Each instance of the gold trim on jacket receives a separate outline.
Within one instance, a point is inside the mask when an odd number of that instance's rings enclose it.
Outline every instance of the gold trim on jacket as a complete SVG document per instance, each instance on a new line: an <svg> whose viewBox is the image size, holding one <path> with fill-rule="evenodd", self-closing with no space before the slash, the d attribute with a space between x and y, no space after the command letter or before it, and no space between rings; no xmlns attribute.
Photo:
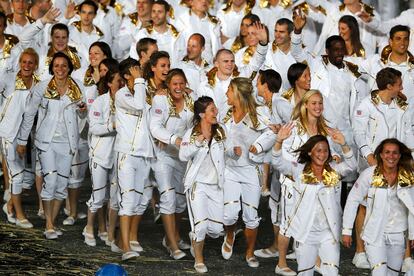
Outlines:
<svg viewBox="0 0 414 276"><path fill-rule="evenodd" d="M77 50L75 47L69 46L62 52L67 55L71 61L74 67L74 70L78 70L81 66L81 64L79 56L77 54ZM47 54L46 62L45 62L47 66L49 65L53 57L53 55L57 52L55 51L54 50L52 46L51 46L48 51Z"/></svg>
<svg viewBox="0 0 414 276"><path fill-rule="evenodd" d="M27 87L21 76L21 71L19 71L16 76L15 83L15 90L27 90L31 88L29 87ZM33 74L32 77L32 86L36 84L40 81L39 77L37 75Z"/></svg>
<svg viewBox="0 0 414 276"><path fill-rule="evenodd" d="M244 13L245 15L251 13L251 11L255 5L255 0L247 0L245 4L244 11ZM231 9L231 7L233 2L234 1L230 0L226 3L226 5L222 10L226 13L228 13Z"/></svg>
<svg viewBox="0 0 414 276"><path fill-rule="evenodd" d="M396 97L398 98L394 98L396 105L402 110L406 111L407 107L408 109L408 104L405 100L398 96ZM371 100L374 105L378 106L378 104L382 101L379 95L379 90L375 90L371 92Z"/></svg>
<svg viewBox="0 0 414 276"><path fill-rule="evenodd" d="M404 168L400 167L398 170L397 183L400 187L405 187L410 186L414 184L414 175L413 171L409 172L404 169ZM372 179L371 187L382 188L387 188L390 186L389 185L384 176L380 171L378 165L374 170L373 174Z"/></svg>
<svg viewBox="0 0 414 276"><path fill-rule="evenodd" d="M310 164L306 164L303 171L301 175L301 179L302 183L307 184L318 184L316 183L322 182L325 186L332 187L336 186L340 180L340 175L333 169L331 167L328 163L323 170L322 176L322 180L320 181L319 180L315 175L312 170Z"/></svg>
<svg viewBox="0 0 414 276"><path fill-rule="evenodd" d="M251 59L255 52L256 47L254 46L248 46L244 52L243 54L243 58L242 60L243 64L247 65L248 64L249 64Z"/></svg>
<svg viewBox="0 0 414 276"><path fill-rule="evenodd" d="M215 87L216 81L216 74L217 76L218 68L216 67L214 67L208 71L206 75L208 80L208 82L211 87ZM238 77L240 73L239 72L237 66L235 66L233 70L232 78L233 77Z"/></svg>
<svg viewBox="0 0 414 276"><path fill-rule="evenodd" d="M179 34L179 31L172 25L167 23L167 29L170 30L174 38L177 38ZM151 24L146 27L145 27L148 33L148 34L152 34L153 30L154 32L154 28L153 24Z"/></svg>
<svg viewBox="0 0 414 276"><path fill-rule="evenodd" d="M15 36L10 34L4 34L5 40L3 47L3 59L10 57L12 48L18 44L19 43L19 39Z"/></svg>
<svg viewBox="0 0 414 276"><path fill-rule="evenodd" d="M381 52L380 61L385 65L388 63L390 55L391 55L392 51L390 45L386 45ZM408 66L412 69L414 69L414 57L408 50L407 52L408 57L407 62Z"/></svg>
<svg viewBox="0 0 414 276"><path fill-rule="evenodd" d="M214 133L212 133L212 138L213 138L218 142L220 142L226 139L226 137L224 129L219 125L217 125L217 129L216 127ZM201 135L201 125L199 124L194 127L190 136L190 144L194 144L196 141L197 137Z"/></svg>
<svg viewBox="0 0 414 276"><path fill-rule="evenodd" d="M81 21L76 21L71 24L72 25L80 32L82 32ZM93 25L93 26L95 30L97 35L101 37L105 35L104 34L96 25Z"/></svg>
<svg viewBox="0 0 414 276"><path fill-rule="evenodd" d="M68 79L68 87L67 92L63 95L67 95L72 102L80 101L82 98L82 93L79 87L73 79L69 76ZM44 95L45 98L50 99L58 100L60 99L60 95L57 89L57 86L56 81L54 76L50 81L47 86L47 89Z"/></svg>

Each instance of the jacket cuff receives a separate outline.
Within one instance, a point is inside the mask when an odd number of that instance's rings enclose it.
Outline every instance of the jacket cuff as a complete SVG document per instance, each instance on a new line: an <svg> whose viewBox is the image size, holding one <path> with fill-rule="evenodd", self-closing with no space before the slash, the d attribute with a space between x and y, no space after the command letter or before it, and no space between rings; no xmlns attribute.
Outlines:
<svg viewBox="0 0 414 276"><path fill-rule="evenodd" d="M291 43L297 45L302 44L302 34L296 34L293 32L292 31L291 39Z"/></svg>
<svg viewBox="0 0 414 276"><path fill-rule="evenodd" d="M253 143L253 145L256 149L257 150L257 154L261 153L262 151L263 153L263 148L261 144L256 142L257 143Z"/></svg>
<svg viewBox="0 0 414 276"><path fill-rule="evenodd" d="M173 134L170 138L170 144L174 145L176 141L176 139L179 137L177 135ZM196 140L196 144L197 146L197 142Z"/></svg>
<svg viewBox="0 0 414 276"><path fill-rule="evenodd" d="M272 156L276 157L280 157L282 154L282 150L281 149L277 151L276 152L273 148L272 150Z"/></svg>
<svg viewBox="0 0 414 276"><path fill-rule="evenodd" d="M144 78L136 78L134 81L134 85L139 84L145 84L145 82Z"/></svg>
<svg viewBox="0 0 414 276"><path fill-rule="evenodd" d="M365 145L360 148L361 153L365 159L369 156L367 155L373 154L373 153L369 147L368 145Z"/></svg>
<svg viewBox="0 0 414 276"><path fill-rule="evenodd" d="M342 235L345 235L352 236L352 228L343 228L342 231Z"/></svg>
<svg viewBox="0 0 414 276"><path fill-rule="evenodd" d="M353 152L351 148L350 151L346 153L343 153L343 155L345 159L349 159L353 157Z"/></svg>

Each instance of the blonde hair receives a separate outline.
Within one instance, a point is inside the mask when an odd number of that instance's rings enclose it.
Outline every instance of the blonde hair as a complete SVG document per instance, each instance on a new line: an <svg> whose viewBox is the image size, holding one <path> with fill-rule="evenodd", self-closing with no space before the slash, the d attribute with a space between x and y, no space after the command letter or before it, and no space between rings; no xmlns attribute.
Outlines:
<svg viewBox="0 0 414 276"><path fill-rule="evenodd" d="M37 52L32 48L28 47L30 48L27 48L20 54L19 59L19 65L21 62L24 54L32 56L35 60L36 68L38 68L39 62L39 56Z"/></svg>
<svg viewBox="0 0 414 276"><path fill-rule="evenodd" d="M242 77L238 77L231 80L230 85L233 90L235 98L240 104L242 111L248 113L251 120L256 128L258 125L258 117L256 109L258 105L253 96L253 88L252 81L248 78Z"/></svg>
<svg viewBox="0 0 414 276"><path fill-rule="evenodd" d="M292 120L298 120L304 129L306 133L309 133L308 122L309 121L308 116L306 105L311 97L314 95L319 95L323 102L323 97L320 91L318 90L309 90L304 94L302 98L294 108L293 112L292 113ZM317 128L318 134L320 134L326 136L328 135L328 127L325 119L322 114L317 120Z"/></svg>

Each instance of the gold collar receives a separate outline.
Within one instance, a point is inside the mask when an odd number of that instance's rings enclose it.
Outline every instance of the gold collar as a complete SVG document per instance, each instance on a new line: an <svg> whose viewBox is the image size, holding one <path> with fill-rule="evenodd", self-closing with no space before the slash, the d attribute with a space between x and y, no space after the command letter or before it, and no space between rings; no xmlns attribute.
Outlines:
<svg viewBox="0 0 414 276"><path fill-rule="evenodd" d="M231 46L230 50L234 53L235 53L240 50L240 49L244 47L243 39L239 36L237 36Z"/></svg>
<svg viewBox="0 0 414 276"><path fill-rule="evenodd" d="M167 28L172 34L174 38L177 38L179 34L178 30L172 25L171 24L167 24ZM152 23L151 24L146 27L145 27L148 33L148 34L152 34L153 30L154 32L154 27Z"/></svg>
<svg viewBox="0 0 414 276"><path fill-rule="evenodd" d="M255 48L257 47L253 46L248 46L246 50L244 51L243 56L242 62L246 65L249 64L251 59L255 52Z"/></svg>
<svg viewBox="0 0 414 276"><path fill-rule="evenodd" d="M84 86L89 87L96 84L92 74L92 68L93 67L89 66L85 73L83 81Z"/></svg>
<svg viewBox="0 0 414 276"><path fill-rule="evenodd" d="M388 63L392 50L390 46L391 45L388 45L384 47L381 53L381 57L380 58L382 63L385 65ZM408 57L407 62L408 66L412 69L414 69L414 57L408 50L407 52Z"/></svg>
<svg viewBox="0 0 414 276"><path fill-rule="evenodd" d="M72 102L80 101L82 97L82 93L79 87L73 79L69 76L68 79L68 89L65 95L67 95ZM49 99L58 100L60 99L60 95L58 91L57 90L57 86L56 82L55 77L53 77L48 84L47 89L44 95L45 98Z"/></svg>
<svg viewBox="0 0 414 276"><path fill-rule="evenodd" d="M410 186L414 184L414 174L411 170L411 172L406 171L404 168L400 167L398 170L397 183L400 187L405 187ZM371 186L374 187L381 188L385 188L389 187L389 186L384 176L380 171L378 166L374 169Z"/></svg>
<svg viewBox="0 0 414 276"><path fill-rule="evenodd" d="M241 121L245 121L243 123L249 127L256 130L259 126L260 125L258 120L257 116L253 116L250 114L246 114L249 116L245 116ZM233 120L233 109L234 108L230 107L225 116L223 120L223 122L225 125L228 121Z"/></svg>
<svg viewBox="0 0 414 276"><path fill-rule="evenodd" d="M332 187L336 186L340 180L340 175L334 170L333 170L329 164L326 164L325 168L323 170L322 177L322 181L321 181L325 186ZM303 171L301 175L301 179L302 183L307 184L316 184L320 182L313 172L310 164L306 164Z"/></svg>
<svg viewBox="0 0 414 276"><path fill-rule="evenodd" d="M226 139L225 132L223 128L219 125L217 125L213 134L212 135L213 139L217 142L220 142ZM202 134L201 131L201 125L199 124L194 127L190 136L190 144L194 144L198 136Z"/></svg>
<svg viewBox="0 0 414 276"><path fill-rule="evenodd" d="M398 96L396 97L398 98L393 99L398 107L402 110L406 111L407 107L408 109L408 104L405 100ZM371 100L374 105L378 106L378 104L382 101L379 95L379 90L375 90L371 92Z"/></svg>
<svg viewBox="0 0 414 276"><path fill-rule="evenodd" d="M71 24L80 32L82 32L81 21L76 21ZM101 37L104 35L102 31L95 25L93 25L93 27L97 35Z"/></svg>
<svg viewBox="0 0 414 276"><path fill-rule="evenodd" d="M209 65L209 63L204 59L202 59L200 67L203 68L207 68ZM191 61L188 57L189 56L185 56L182 60L182 61L187 62L187 63Z"/></svg>
<svg viewBox="0 0 414 276"><path fill-rule="evenodd" d="M374 11L374 7L370 5L366 4L361 1L359 1L362 6L362 10L369 14L372 18L373 17L375 16ZM346 6L345 4L341 4L339 7L339 11L342 12L345 10Z"/></svg>
<svg viewBox="0 0 414 276"><path fill-rule="evenodd" d="M176 109L176 107L174 103L174 101L170 93L170 91L168 91L167 94L167 101L169 108L169 116L171 117L175 117L180 118L180 116ZM187 107L190 111L194 112L194 103L191 97L188 96L187 93L183 92L184 94L184 101L185 107Z"/></svg>
<svg viewBox="0 0 414 276"><path fill-rule="evenodd" d="M19 71L16 76L15 85L15 90L27 90L31 88L29 87L27 87L23 80L21 76L21 71ZM36 84L40 81L39 77L34 74L32 76L32 86Z"/></svg>
<svg viewBox="0 0 414 276"><path fill-rule="evenodd" d="M14 22L14 14L12 13L8 15L7 14L7 18L8 24L13 24ZM25 16L27 20L30 24L33 24L36 20L33 18L29 16L28 17L27 11ZM26 10L29 11L29 10L30 9Z"/></svg>
<svg viewBox="0 0 414 276"><path fill-rule="evenodd" d="M208 80L208 82L211 87L215 87L216 81L216 77L218 70L218 68L216 67L214 67L208 71L206 75ZM233 72L232 77L238 77L240 73L239 72L237 66L235 66Z"/></svg>
<svg viewBox="0 0 414 276"><path fill-rule="evenodd" d="M10 57L12 48L17 44L19 43L19 39L16 36L8 34L4 34L5 38L5 40L3 48L3 57L4 59Z"/></svg>
<svg viewBox="0 0 414 276"><path fill-rule="evenodd" d="M110 94L109 95L110 105L110 114L114 115L116 110L115 103L114 99L112 98ZM109 94L111 92L108 91Z"/></svg>
<svg viewBox="0 0 414 276"><path fill-rule="evenodd" d="M255 0L247 0L245 4L244 11L244 13L245 15L251 13L251 11L255 4ZM231 10L231 8L233 1L231 0L229 1L228 1L226 5L223 9L224 12L227 13Z"/></svg>
<svg viewBox="0 0 414 276"><path fill-rule="evenodd" d="M289 89L285 91L282 95L282 97L289 101L290 102L294 94L294 90L295 92L294 88L289 88Z"/></svg>
<svg viewBox="0 0 414 276"><path fill-rule="evenodd" d="M69 46L62 52L67 55L71 61L74 67L74 70L78 70L81 66L81 64L79 56L77 55L77 51L75 47ZM53 57L53 56L56 52L53 48L51 45L47 53L46 63L47 67L49 65Z"/></svg>

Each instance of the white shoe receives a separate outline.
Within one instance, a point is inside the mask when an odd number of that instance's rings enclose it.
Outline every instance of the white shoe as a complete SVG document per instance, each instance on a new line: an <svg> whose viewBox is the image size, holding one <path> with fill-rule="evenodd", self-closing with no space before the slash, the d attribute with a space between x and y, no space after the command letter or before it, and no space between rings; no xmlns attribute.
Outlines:
<svg viewBox="0 0 414 276"><path fill-rule="evenodd" d="M111 251L115 253L122 253L122 251L115 243L115 241L112 241L110 247L111 247Z"/></svg>
<svg viewBox="0 0 414 276"><path fill-rule="evenodd" d="M292 252L286 255L286 259L291 260L295 260L296 259L296 255L295 251L292 251Z"/></svg>
<svg viewBox="0 0 414 276"><path fill-rule="evenodd" d="M7 205L7 201L3 206L3 208L2 209L5 214L6 214L8 222L15 224L16 222L16 218L15 218L13 213L8 213Z"/></svg>
<svg viewBox="0 0 414 276"><path fill-rule="evenodd" d="M170 256L171 257L175 260L177 260L181 259L187 255L182 251L179 249L173 252L170 248L169 250Z"/></svg>
<svg viewBox="0 0 414 276"><path fill-rule="evenodd" d="M261 258L272 258L280 256L278 251L272 252L269 248L265 248L263 249L259 249L254 251L254 255Z"/></svg>
<svg viewBox="0 0 414 276"><path fill-rule="evenodd" d="M233 251L233 247L235 240L236 235L237 234L233 233L234 238L233 240L233 244L231 244L231 245L227 243L227 235L224 236L223 245L222 243L221 251L223 258L226 260L230 259L232 255ZM224 247L227 246L230 250L230 252L225 251Z"/></svg>
<svg viewBox="0 0 414 276"><path fill-rule="evenodd" d="M70 211L64 207L64 209L63 210L65 215L68 216L70 215Z"/></svg>
<svg viewBox="0 0 414 276"><path fill-rule="evenodd" d="M208 271L208 270L205 264L203 263L196 263L195 262L194 267L197 273L207 273Z"/></svg>
<svg viewBox="0 0 414 276"><path fill-rule="evenodd" d="M78 212L77 217L77 219L85 219L87 216L87 214L83 212Z"/></svg>
<svg viewBox="0 0 414 276"><path fill-rule="evenodd" d="M139 257L140 256L138 252L134 251L129 251L124 253L123 253L121 258L123 262L124 261L137 257Z"/></svg>
<svg viewBox="0 0 414 276"><path fill-rule="evenodd" d="M370 268L370 265L367 259L366 253L364 252L360 252L362 253L355 253L354 257L352 261L352 262L357 268L368 269Z"/></svg>
<svg viewBox="0 0 414 276"><path fill-rule="evenodd" d="M57 239L58 237L58 235L57 235L55 230L53 229L48 229L50 230L45 230L44 232L45 238L50 240L54 239Z"/></svg>
<svg viewBox="0 0 414 276"><path fill-rule="evenodd" d="M297 274L296 272L292 270L288 267L280 268L278 265L277 267L276 265L275 272L277 275L288 276L296 276Z"/></svg>
<svg viewBox="0 0 414 276"><path fill-rule="evenodd" d="M179 240L177 244L179 248L179 249L183 250L187 250L191 248L191 245L187 243L183 240L181 240L183 239Z"/></svg>
<svg viewBox="0 0 414 276"><path fill-rule="evenodd" d="M254 255L253 257L247 258L246 257L246 261L249 267L254 268L260 267L259 266L259 262Z"/></svg>
<svg viewBox="0 0 414 276"><path fill-rule="evenodd" d="M413 261L411 257L408 257L404 259L403 264L401 270L401 272L405 273L412 269L414 264L413 265Z"/></svg>
<svg viewBox="0 0 414 276"><path fill-rule="evenodd" d="M99 235L97 236L101 239L99 240L106 242L108 239L108 233L106 232L101 232L97 234Z"/></svg>
<svg viewBox="0 0 414 276"><path fill-rule="evenodd" d="M85 244L89 245L87 246L92 246L92 247L96 246L96 240L93 234L89 233L86 230L86 226L83 230L82 235L84 236L84 240Z"/></svg>
<svg viewBox="0 0 414 276"><path fill-rule="evenodd" d="M138 241L130 241L130 247L132 251L138 252L142 252L144 251L142 247Z"/></svg>
<svg viewBox="0 0 414 276"><path fill-rule="evenodd" d="M63 234L62 230L56 227L54 229L56 233L58 236L62 236Z"/></svg>
<svg viewBox="0 0 414 276"><path fill-rule="evenodd" d="M69 216L63 221L63 225L74 225L76 220L74 220L76 219L70 216Z"/></svg>
<svg viewBox="0 0 414 276"><path fill-rule="evenodd" d="M26 229L33 228L33 224L31 223L26 219L21 220L17 219L16 220L16 226Z"/></svg>

